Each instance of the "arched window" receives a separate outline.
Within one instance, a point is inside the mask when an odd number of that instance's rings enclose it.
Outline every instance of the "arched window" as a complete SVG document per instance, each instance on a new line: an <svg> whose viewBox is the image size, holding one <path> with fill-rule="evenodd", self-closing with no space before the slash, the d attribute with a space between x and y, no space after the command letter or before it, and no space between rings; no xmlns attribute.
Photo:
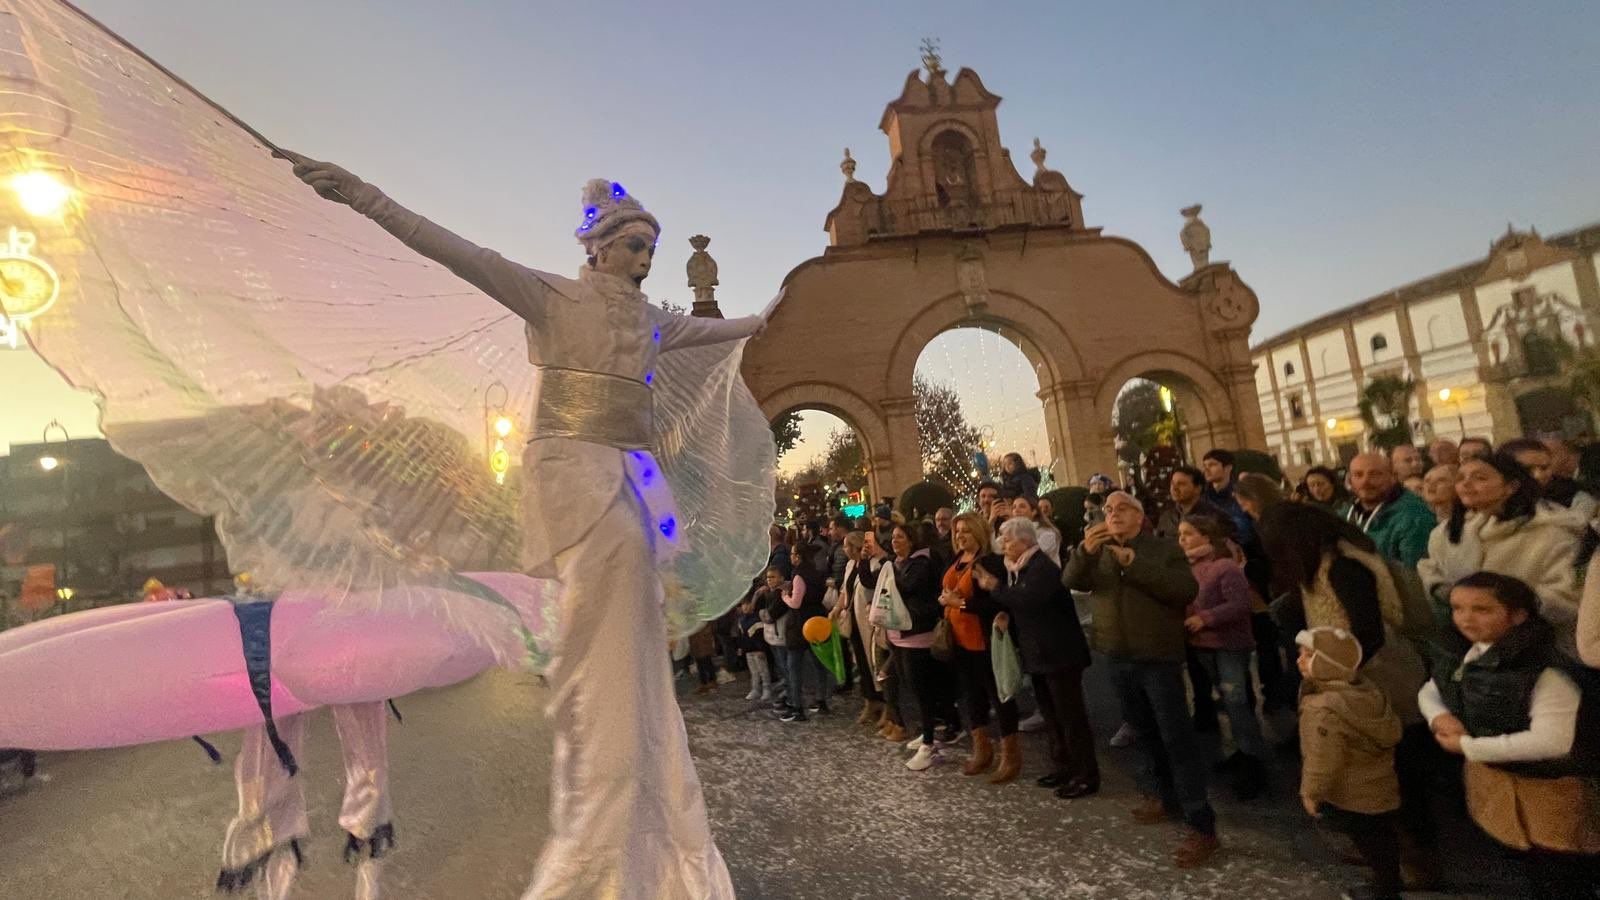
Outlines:
<svg viewBox="0 0 1600 900"><path fill-rule="evenodd" d="M940 206L971 205L976 201L975 187L976 171L974 154L970 143L964 135L954 130L947 130L938 134L933 140L931 146L934 165L935 189Z"/></svg>
<svg viewBox="0 0 1600 900"><path fill-rule="evenodd" d="M1388 343L1385 335L1380 333L1372 336L1370 343L1372 352L1375 358L1379 352L1388 348Z"/></svg>
<svg viewBox="0 0 1600 900"><path fill-rule="evenodd" d="M1284 365L1284 375L1287 377L1295 375L1295 368L1292 362L1286 362Z"/></svg>

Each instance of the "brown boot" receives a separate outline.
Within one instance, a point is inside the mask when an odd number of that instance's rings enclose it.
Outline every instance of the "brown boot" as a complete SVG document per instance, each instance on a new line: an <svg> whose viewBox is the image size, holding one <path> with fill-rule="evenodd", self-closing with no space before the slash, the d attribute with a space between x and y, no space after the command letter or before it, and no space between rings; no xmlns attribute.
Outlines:
<svg viewBox="0 0 1600 900"><path fill-rule="evenodd" d="M986 729L976 728L971 731L973 742L973 749L971 757L962 770L965 776L974 776L982 774L988 771L994 762L993 745Z"/></svg>
<svg viewBox="0 0 1600 900"><path fill-rule="evenodd" d="M882 701L874 700L867 700L865 704L861 723L878 728L886 719L886 712L885 705Z"/></svg>
<svg viewBox="0 0 1600 900"><path fill-rule="evenodd" d="M865 725L873 721L872 708L872 703L869 699L863 702L863 706L855 721L856 725Z"/></svg>
<svg viewBox="0 0 1600 900"><path fill-rule="evenodd" d="M1215 834L1207 834L1187 827L1185 837L1175 852L1174 861L1179 868L1195 868L1209 860L1219 848L1220 844Z"/></svg>
<svg viewBox="0 0 1600 900"><path fill-rule="evenodd" d="M1000 744L1000 755L999 764L995 772L987 781L991 784L1003 784L1014 780L1020 773L1022 766L1019 735L1015 733L1002 737Z"/></svg>
<svg viewBox="0 0 1600 900"><path fill-rule="evenodd" d="M909 732L902 726L891 722L883 732L883 737L890 742L903 743L909 739Z"/></svg>
<svg viewBox="0 0 1600 900"><path fill-rule="evenodd" d="M1170 816L1159 797L1143 797L1140 802L1131 812L1132 819L1139 824L1152 825L1164 823L1169 820Z"/></svg>
<svg viewBox="0 0 1600 900"><path fill-rule="evenodd" d="M891 723L889 708L886 703L878 700L876 708L878 714L874 725L877 731L881 732L885 730Z"/></svg>

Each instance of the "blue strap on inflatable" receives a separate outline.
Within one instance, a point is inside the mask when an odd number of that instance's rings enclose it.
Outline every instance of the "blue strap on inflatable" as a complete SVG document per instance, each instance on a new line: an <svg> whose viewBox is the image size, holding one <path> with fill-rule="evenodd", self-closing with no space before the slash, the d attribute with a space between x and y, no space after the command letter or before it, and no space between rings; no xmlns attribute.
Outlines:
<svg viewBox="0 0 1600 900"><path fill-rule="evenodd" d="M280 762L291 776L297 775L298 767L292 753L277 731L272 714L270 666L271 658L271 616L275 600L261 600L234 604L233 609L239 623L244 659L252 692L264 716L266 735Z"/></svg>

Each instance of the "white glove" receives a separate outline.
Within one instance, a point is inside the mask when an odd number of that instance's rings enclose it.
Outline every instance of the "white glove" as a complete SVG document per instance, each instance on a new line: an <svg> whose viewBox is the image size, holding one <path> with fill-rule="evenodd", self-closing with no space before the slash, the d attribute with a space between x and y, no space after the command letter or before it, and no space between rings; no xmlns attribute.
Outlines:
<svg viewBox="0 0 1600 900"><path fill-rule="evenodd" d="M334 164L310 159L294 152L280 149L278 153L293 163L293 171L296 176L315 189L317 193L325 199L346 204L352 203L359 189L364 186L364 182L345 169Z"/></svg>

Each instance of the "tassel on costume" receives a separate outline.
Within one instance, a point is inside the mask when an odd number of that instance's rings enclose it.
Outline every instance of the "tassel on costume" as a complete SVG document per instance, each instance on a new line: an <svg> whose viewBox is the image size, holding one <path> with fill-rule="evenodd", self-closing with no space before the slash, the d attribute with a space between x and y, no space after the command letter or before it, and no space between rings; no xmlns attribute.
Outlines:
<svg viewBox="0 0 1600 900"><path fill-rule="evenodd" d="M382 858L396 846L395 834L392 823L386 823L375 828L371 838L363 840L347 832L347 841L344 850L344 862L351 864L359 863L364 855L376 861Z"/></svg>
<svg viewBox="0 0 1600 900"><path fill-rule="evenodd" d="M250 886L272 856L282 849L281 845L271 849L242 867L234 869L221 869L216 884L216 890L223 893L240 893ZM296 867L304 869L304 857L298 839L291 839L288 845L294 856Z"/></svg>
<svg viewBox="0 0 1600 900"><path fill-rule="evenodd" d="M388 708L397 722L403 724L403 718L393 699L389 699L387 702Z"/></svg>

